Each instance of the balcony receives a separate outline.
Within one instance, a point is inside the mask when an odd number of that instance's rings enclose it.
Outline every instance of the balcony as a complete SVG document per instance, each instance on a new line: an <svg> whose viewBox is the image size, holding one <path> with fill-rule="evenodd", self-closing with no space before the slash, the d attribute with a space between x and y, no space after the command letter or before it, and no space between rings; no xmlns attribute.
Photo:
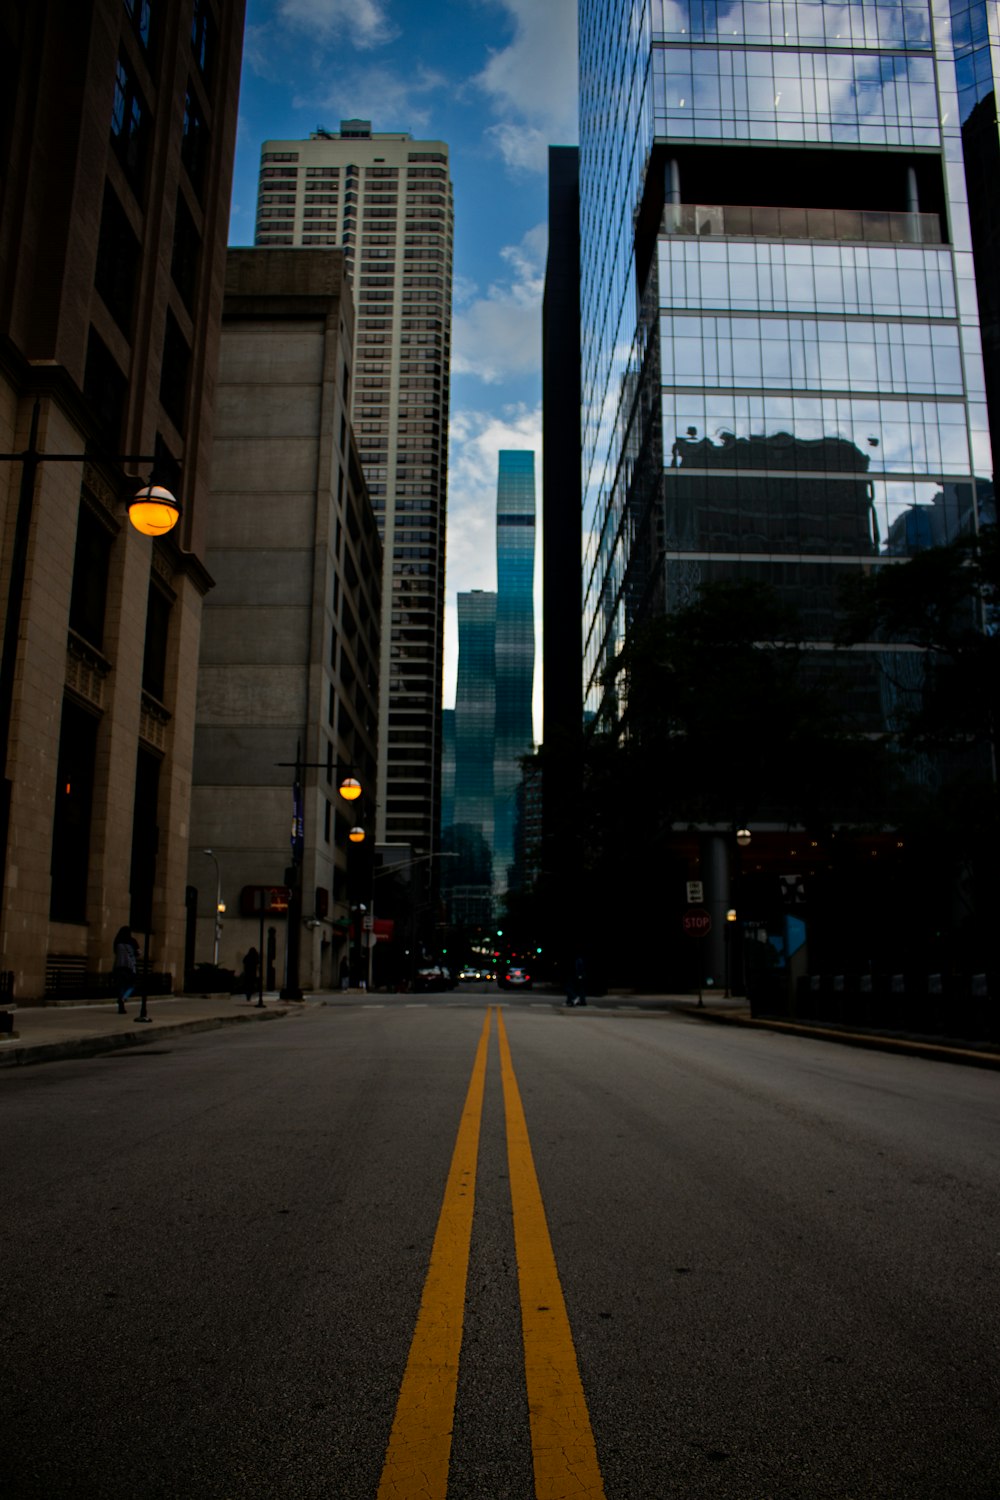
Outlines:
<svg viewBox="0 0 1000 1500"><path fill-rule="evenodd" d="M794 207L669 204L664 209L660 230L662 234L698 237L706 236L751 237L816 241L844 241L885 244L940 245L944 244L939 214Z"/></svg>

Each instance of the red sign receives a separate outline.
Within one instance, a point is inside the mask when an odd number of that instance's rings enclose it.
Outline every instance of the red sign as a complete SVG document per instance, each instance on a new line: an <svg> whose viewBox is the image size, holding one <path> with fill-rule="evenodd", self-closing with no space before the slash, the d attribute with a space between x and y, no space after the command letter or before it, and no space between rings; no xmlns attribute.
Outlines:
<svg viewBox="0 0 1000 1500"><path fill-rule="evenodd" d="M286 886L244 886L241 892L241 914L245 916L256 915L262 911L274 914L284 914L288 911L290 892Z"/></svg>
<svg viewBox="0 0 1000 1500"><path fill-rule="evenodd" d="M705 908L692 908L685 912L682 919L684 934L695 937L705 937L711 930L712 923L710 914Z"/></svg>

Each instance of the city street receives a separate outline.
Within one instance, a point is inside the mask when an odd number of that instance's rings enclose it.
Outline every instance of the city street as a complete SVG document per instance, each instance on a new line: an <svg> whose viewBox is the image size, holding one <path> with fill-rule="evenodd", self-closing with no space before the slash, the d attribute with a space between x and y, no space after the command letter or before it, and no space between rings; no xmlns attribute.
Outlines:
<svg viewBox="0 0 1000 1500"><path fill-rule="evenodd" d="M1000 1493L1000 1212L1000 1085L994 1072L712 1024L669 1010L566 1008L542 993L502 994L485 987L420 997L370 995L255 1025L166 1038L105 1055L0 1072L4 1165L0 1491L8 1500L252 1500L570 1500L995 1500Z"/></svg>

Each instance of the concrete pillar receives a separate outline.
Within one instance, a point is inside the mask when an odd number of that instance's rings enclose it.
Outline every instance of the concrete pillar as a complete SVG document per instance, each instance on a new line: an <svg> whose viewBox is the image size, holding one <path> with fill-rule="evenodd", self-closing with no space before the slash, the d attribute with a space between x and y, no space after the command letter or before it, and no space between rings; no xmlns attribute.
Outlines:
<svg viewBox="0 0 1000 1500"><path fill-rule="evenodd" d="M731 858L730 841L728 834L705 834L701 841L701 870L704 889L704 904L711 918L711 928L707 937L699 940L701 947L701 988L714 990L723 995L728 987L727 956L726 912L730 905Z"/></svg>

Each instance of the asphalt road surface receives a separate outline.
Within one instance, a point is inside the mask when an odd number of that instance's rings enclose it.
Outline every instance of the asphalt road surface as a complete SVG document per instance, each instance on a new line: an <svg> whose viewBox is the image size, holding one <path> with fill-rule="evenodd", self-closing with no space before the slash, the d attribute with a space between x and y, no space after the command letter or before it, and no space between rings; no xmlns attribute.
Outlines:
<svg viewBox="0 0 1000 1500"><path fill-rule="evenodd" d="M0 1298L0 1494L7 1500L161 1500L600 1500L997 1500L1000 1495L1000 1081L995 1073L703 1023L676 1013L564 1008L536 996L457 993L310 1009L272 1025L200 1034L96 1058L0 1073L3 1223Z"/></svg>

